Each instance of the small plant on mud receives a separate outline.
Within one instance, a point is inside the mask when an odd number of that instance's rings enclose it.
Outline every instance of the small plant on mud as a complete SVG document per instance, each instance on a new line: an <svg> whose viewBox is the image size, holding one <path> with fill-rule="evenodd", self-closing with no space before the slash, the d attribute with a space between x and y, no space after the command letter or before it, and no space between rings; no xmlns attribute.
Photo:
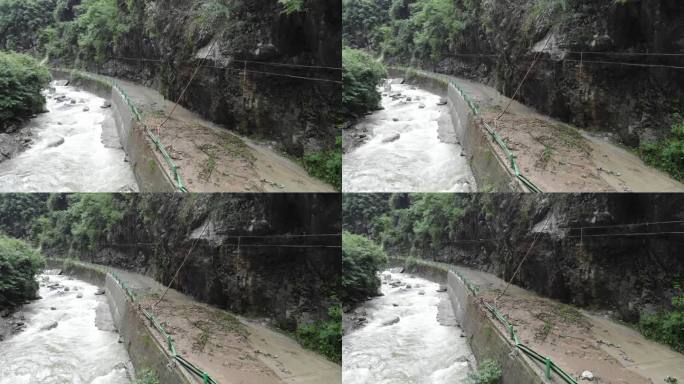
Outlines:
<svg viewBox="0 0 684 384"><path fill-rule="evenodd" d="M664 380L665 383L670 384L677 384L679 383L677 378L671 377L672 376L667 376Z"/></svg>
<svg viewBox="0 0 684 384"><path fill-rule="evenodd" d="M485 360L480 366L477 371L473 372L468 375L468 382L471 384L495 384L499 383L503 373L502 368L499 363L493 360Z"/></svg>
<svg viewBox="0 0 684 384"><path fill-rule="evenodd" d="M144 369L138 376L140 377L132 384L160 384L160 382L155 372L151 370L147 369Z"/></svg>
<svg viewBox="0 0 684 384"><path fill-rule="evenodd" d="M671 137L660 141L646 143L642 144L638 151L645 162L668 173L676 179L681 181L684 180L684 118L677 113L674 117L676 122L671 129Z"/></svg>

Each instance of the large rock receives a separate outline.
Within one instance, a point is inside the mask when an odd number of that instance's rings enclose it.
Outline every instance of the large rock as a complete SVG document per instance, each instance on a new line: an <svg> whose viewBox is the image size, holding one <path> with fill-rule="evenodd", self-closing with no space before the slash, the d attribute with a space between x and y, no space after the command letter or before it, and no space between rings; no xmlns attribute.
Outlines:
<svg viewBox="0 0 684 384"><path fill-rule="evenodd" d="M388 143L393 142L399 140L401 136L400 133L396 132L391 134L390 134L382 138L382 142L384 143Z"/></svg>
<svg viewBox="0 0 684 384"><path fill-rule="evenodd" d="M382 322L382 326L388 326L393 325L399 322L400 320L401 319L397 316Z"/></svg>
<svg viewBox="0 0 684 384"><path fill-rule="evenodd" d="M54 148L64 144L65 140L63 137L56 137L48 139L46 146L46 148Z"/></svg>

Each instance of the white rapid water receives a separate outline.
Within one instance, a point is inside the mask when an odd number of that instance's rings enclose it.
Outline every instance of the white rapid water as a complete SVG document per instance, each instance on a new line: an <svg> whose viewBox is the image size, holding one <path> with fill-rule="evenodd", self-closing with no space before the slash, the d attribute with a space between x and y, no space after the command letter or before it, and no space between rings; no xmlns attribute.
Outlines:
<svg viewBox="0 0 684 384"><path fill-rule="evenodd" d="M403 84L395 84L390 81L382 91L382 109L363 119L359 124L367 126L371 139L367 142L343 156L343 192L475 192L476 186L472 172L453 131L447 105L438 105L440 97L427 91ZM398 134L401 136L397 139L388 143L388 139Z"/></svg>
<svg viewBox="0 0 684 384"><path fill-rule="evenodd" d="M40 299L24 306L21 311L25 318L26 329L0 343L0 384L127 384L131 382L128 371L129 358L122 344L118 343L118 335L114 329L105 296L96 294L98 287L78 280L71 280L64 276L46 276L50 281L44 281L45 275L41 275ZM61 287L53 289L47 286L57 282ZM46 328L56 322L56 327L50 329ZM77 298L80 293L83 297Z"/></svg>
<svg viewBox="0 0 684 384"><path fill-rule="evenodd" d="M461 337L461 331L453 322L453 318L449 319L451 308L447 295L443 292L437 292L439 285L424 279L412 277L406 274L386 272L383 275L382 292L384 296L375 298L364 304L368 322L364 327L351 332L343 337L343 384L444 384L463 383L471 369L471 365L474 359L465 338ZM390 325L382 325L388 320L397 316L401 319L397 323ZM401 281L401 285L392 286L391 282Z"/></svg>
<svg viewBox="0 0 684 384"><path fill-rule="evenodd" d="M111 109L100 109L105 100L91 93L69 86L60 86L53 82L49 91L45 91L48 113L40 114L29 123L33 134L33 143L28 149L12 159L0 163L0 192L135 192L138 188L131 166L125 162L125 153L119 145Z"/></svg>

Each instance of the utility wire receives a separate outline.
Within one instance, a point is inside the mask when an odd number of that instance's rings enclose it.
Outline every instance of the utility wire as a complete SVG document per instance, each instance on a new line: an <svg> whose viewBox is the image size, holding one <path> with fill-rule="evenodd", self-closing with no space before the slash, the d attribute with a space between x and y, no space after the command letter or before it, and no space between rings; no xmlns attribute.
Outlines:
<svg viewBox="0 0 684 384"><path fill-rule="evenodd" d="M633 237L658 235L669 234L684 234L684 232L678 231L670 231L668 232L654 232L632 233L622 233L604 234L584 235L580 235L566 236L569 238L573 238L596 237Z"/></svg>
<svg viewBox="0 0 684 384"><path fill-rule="evenodd" d="M510 285L520 270L522 266L528 257L536 242L538 238L539 234L545 230L552 215L550 213L545 221L544 225L540 231L535 234L533 241L524 257L519 264L514 273L510 279L507 283L503 291L496 297L495 302L499 300L499 298L503 296Z"/></svg>
<svg viewBox="0 0 684 384"><path fill-rule="evenodd" d="M170 287L177 278L180 271L187 261L194 248L198 241L204 234L210 222L208 219L203 228L203 229L198 238L196 238L191 247L187 253L183 261L179 267L176 271L173 277L166 288L161 296L156 303L151 306L153 310L164 298Z"/></svg>
<svg viewBox="0 0 684 384"><path fill-rule="evenodd" d="M600 226L592 226L570 227L559 227L559 229L567 229L571 230L576 229L582 229L605 228L615 228L622 227L637 226L652 225L669 224L680 223L684 223L681 219L677 221L670 221L648 222L638 223L620 224Z"/></svg>

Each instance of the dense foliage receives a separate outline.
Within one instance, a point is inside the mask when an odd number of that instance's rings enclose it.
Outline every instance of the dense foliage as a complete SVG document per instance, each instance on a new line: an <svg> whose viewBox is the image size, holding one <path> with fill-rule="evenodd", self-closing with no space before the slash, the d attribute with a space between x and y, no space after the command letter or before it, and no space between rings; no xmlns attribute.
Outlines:
<svg viewBox="0 0 684 384"><path fill-rule="evenodd" d="M671 311L650 315L643 315L640 320L639 327L642 333L649 338L668 345L679 352L684 352L684 295L680 295L672 298L672 309Z"/></svg>
<svg viewBox="0 0 684 384"><path fill-rule="evenodd" d="M342 302L346 305L353 305L377 294L380 287L380 280L376 273L384 266L387 261L387 257L383 250L371 240L359 235L344 232L342 238L342 268L343 272L342 281Z"/></svg>
<svg viewBox="0 0 684 384"><path fill-rule="evenodd" d="M672 126L670 138L656 142L644 143L638 152L647 163L660 169L668 173L680 181L684 181L684 120L679 116L675 116L679 121Z"/></svg>
<svg viewBox="0 0 684 384"><path fill-rule="evenodd" d="M50 72L36 60L29 56L24 54L0 52L0 132L4 131L11 123L30 116L44 109L45 99L41 92L44 87L50 82Z"/></svg>
<svg viewBox="0 0 684 384"><path fill-rule="evenodd" d="M375 219L375 236L382 244L385 249L391 249L412 254L417 250L439 249L448 241L457 237L467 202L468 196L446 194L394 194L390 200L390 211L386 214Z"/></svg>
<svg viewBox="0 0 684 384"><path fill-rule="evenodd" d="M0 194L0 232L16 238L25 239L31 236L34 223L34 219L46 213L47 209L46 201L49 195L32 193L30 194Z"/></svg>
<svg viewBox="0 0 684 384"><path fill-rule="evenodd" d="M34 299L39 287L38 283L35 279L35 275L44 267L44 261L41 255L33 248L28 244L21 240L11 238L4 235L0 234L0 309L9 308L13 308L20 305L27 300Z"/></svg>
<svg viewBox="0 0 684 384"><path fill-rule="evenodd" d="M36 218L33 225L34 238L42 248L67 250L71 249L84 250L90 250L97 249L98 244L106 239L109 230L124 217L124 211L129 208L127 204L130 198L123 195L101 194L83 194L61 195L56 194L50 196L47 202L49 211L46 215Z"/></svg>
<svg viewBox="0 0 684 384"><path fill-rule="evenodd" d="M341 306L332 306L329 310L330 319L326 321L321 321L310 324L300 325L297 330L296 335L299 342L306 347L319 352L333 361L340 363L342 360L342 310Z"/></svg>
<svg viewBox="0 0 684 384"><path fill-rule="evenodd" d="M349 0L344 2L345 8L343 13L344 37L346 43L354 47L369 48L388 57L396 57L408 62L415 58L439 58L445 56L448 51L471 18L476 6L472 1L456 2L452 0L401 0L385 1ZM366 39L361 37L362 32Z"/></svg>
<svg viewBox="0 0 684 384"><path fill-rule="evenodd" d="M347 112L353 114L362 114L378 107L381 100L381 96L377 89L383 79L387 77L387 73L383 65L368 54L360 50L345 47L342 54L343 66L343 86L342 103Z"/></svg>
<svg viewBox="0 0 684 384"><path fill-rule="evenodd" d="M382 194L374 193L372 194L343 194L342 201L343 229L352 233L373 237L375 218L379 217L388 212L390 208L389 203L390 194Z"/></svg>
<svg viewBox="0 0 684 384"><path fill-rule="evenodd" d="M0 0L0 50L21 51L36 51L39 47L39 31L52 22L52 11L54 8L57 0Z"/></svg>
<svg viewBox="0 0 684 384"><path fill-rule="evenodd" d="M303 161L306 170L312 175L334 186L338 191L341 190L342 184L342 138L340 136L336 138L336 146L332 149L326 151L315 153L311 153L304 156Z"/></svg>

